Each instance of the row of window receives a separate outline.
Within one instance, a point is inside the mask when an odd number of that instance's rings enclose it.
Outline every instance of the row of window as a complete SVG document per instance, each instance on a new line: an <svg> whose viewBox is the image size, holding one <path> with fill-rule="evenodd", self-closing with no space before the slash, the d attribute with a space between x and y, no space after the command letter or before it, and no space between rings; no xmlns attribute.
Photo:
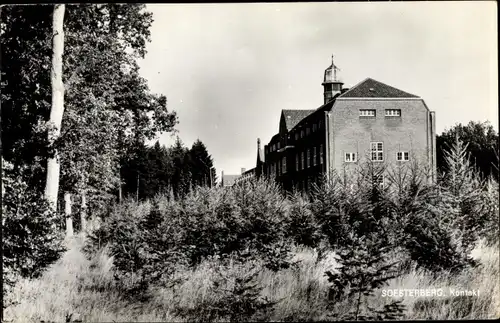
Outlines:
<svg viewBox="0 0 500 323"><path fill-rule="evenodd" d="M384 159L383 142L371 142L371 160L374 161L383 161ZM397 152L396 157L397 161L408 161L409 159L409 152L405 151L399 151L401 152ZM345 152L345 157L344 161L347 162L357 162L357 154L355 153L347 152L346 154Z"/></svg>
<svg viewBox="0 0 500 323"><path fill-rule="evenodd" d="M308 125L305 129L302 129L294 133L295 140L297 140L300 138L304 138L304 136L308 136L311 132L312 131L313 133L322 128L322 120L318 120L320 121L317 123L313 123L311 129Z"/></svg>
<svg viewBox="0 0 500 323"><path fill-rule="evenodd" d="M312 127L307 126L305 129L298 130L294 133L294 137L296 141L300 138L304 138L306 136L310 135L311 131L314 133L315 132L322 128L322 120L318 120L320 121L318 123L314 123L313 122ZM280 149L280 141L276 143L269 146L269 152L272 152Z"/></svg>
<svg viewBox="0 0 500 323"><path fill-rule="evenodd" d="M376 110L374 109L360 109L360 117L376 117ZM401 117L401 110L399 109L385 109L385 116L388 117Z"/></svg>
<svg viewBox="0 0 500 323"><path fill-rule="evenodd" d="M295 163L295 171L302 170L311 166L311 148L296 154ZM384 161L383 142L371 142L371 161ZM269 165L269 173L273 176L283 174L287 172L286 157L283 157L280 162ZM357 153L353 152L346 152L344 156L344 162L357 162L358 158ZM405 151L399 151L396 155L397 161L409 161L409 152ZM317 156L317 147L312 147L312 166L316 166L318 161ZM323 146L322 143L319 147L319 164L323 165Z"/></svg>
<svg viewBox="0 0 500 323"><path fill-rule="evenodd" d="M305 168L309 168L311 165L311 150L307 149L305 153L306 153L306 158L304 164L304 151L296 154L296 164L295 169L296 171L301 170ZM317 152L318 148L317 147L313 147L312 166L316 166L318 162L317 156ZM322 165L323 163L323 145L322 143L319 147L319 164ZM299 157L300 155L300 159L299 161Z"/></svg>
<svg viewBox="0 0 500 323"><path fill-rule="evenodd" d="M357 162L357 154L348 152L344 154L344 161L347 162ZM374 161L383 161L383 151L379 151L375 152L372 151L371 160ZM402 152L397 152L397 161L408 161L409 159L409 152L400 151Z"/></svg>
<svg viewBox="0 0 500 323"><path fill-rule="evenodd" d="M308 150L296 154L296 160L295 171L302 170L311 166L311 149L306 149ZM269 165L268 171L271 176L276 176L276 174L280 175L286 173L287 171L286 157L283 157L280 162L273 163ZM319 151L319 164L322 165L323 163L323 143L318 147L313 147L312 152L312 166L316 166L318 163L318 149Z"/></svg>

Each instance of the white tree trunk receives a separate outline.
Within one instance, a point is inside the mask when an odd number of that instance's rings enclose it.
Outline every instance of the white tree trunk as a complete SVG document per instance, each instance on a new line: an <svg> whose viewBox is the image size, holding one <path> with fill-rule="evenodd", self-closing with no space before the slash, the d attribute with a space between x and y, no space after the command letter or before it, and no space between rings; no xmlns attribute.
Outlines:
<svg viewBox="0 0 500 323"><path fill-rule="evenodd" d="M86 192L82 192L81 199L81 210L80 214L81 226L81 235L84 236L85 236L87 227L87 223L86 219L87 213L86 196Z"/></svg>
<svg viewBox="0 0 500 323"><path fill-rule="evenodd" d="M51 136L49 134L49 142L53 142L60 134L60 130L64 111L64 86L62 78L63 66L64 36L63 25L65 10L65 4L57 4L54 6L53 19L53 42L52 65L51 73L52 95L52 103L49 122L54 128ZM46 179L45 196L54 211L57 211L57 199L59 186L60 166L57 149L54 155L48 158Z"/></svg>
<svg viewBox="0 0 500 323"><path fill-rule="evenodd" d="M68 237L72 237L73 235L73 223L71 207L71 195L68 191L64 194L65 206L66 228L66 236Z"/></svg>

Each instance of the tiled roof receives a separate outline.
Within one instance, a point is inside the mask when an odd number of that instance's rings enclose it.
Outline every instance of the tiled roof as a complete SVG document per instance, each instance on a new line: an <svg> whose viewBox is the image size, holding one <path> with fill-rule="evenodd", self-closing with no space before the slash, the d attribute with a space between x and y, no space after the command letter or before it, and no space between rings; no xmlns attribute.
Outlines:
<svg viewBox="0 0 500 323"><path fill-rule="evenodd" d="M315 118L311 116L314 114L320 113L324 113L324 111L327 111L331 109L335 101L336 97L334 99L316 109L317 110L313 110L312 109L313 113L311 113L297 123L297 124L293 127L298 126L302 123L302 124L306 122L309 117L313 118Z"/></svg>
<svg viewBox="0 0 500 323"><path fill-rule="evenodd" d="M303 119L316 110L282 110L283 115L285 119L287 131L289 131Z"/></svg>
<svg viewBox="0 0 500 323"><path fill-rule="evenodd" d="M231 186L235 184L236 179L240 177L242 175L223 175L222 182L224 187L225 186Z"/></svg>
<svg viewBox="0 0 500 323"><path fill-rule="evenodd" d="M368 78L349 90L339 96L342 98L345 97L361 98L371 97L398 98L417 98L418 96L408 93L385 84L377 81L370 78Z"/></svg>

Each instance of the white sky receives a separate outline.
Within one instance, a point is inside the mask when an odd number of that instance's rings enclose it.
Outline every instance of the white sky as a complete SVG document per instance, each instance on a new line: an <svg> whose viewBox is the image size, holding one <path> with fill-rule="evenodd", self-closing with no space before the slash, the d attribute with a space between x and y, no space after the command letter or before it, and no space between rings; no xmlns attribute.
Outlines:
<svg viewBox="0 0 500 323"><path fill-rule="evenodd" d="M152 42L147 45L148 55L140 62L142 75L148 79L151 91L167 95L169 110L175 110L179 118L179 137L189 148L197 137L204 142L215 161L218 177L222 169L227 174L239 174L242 167L249 169L255 167L257 138L261 138L264 146L277 131L281 109L315 109L323 103L322 79L324 70L330 65L332 53L346 87L350 87L369 77L423 98L430 109L436 111L438 134L457 123L489 120L498 132L498 101L497 6L495 1L454 2L316 3L159 4L146 6L153 13ZM174 142L169 134L160 137L160 142L168 146Z"/></svg>

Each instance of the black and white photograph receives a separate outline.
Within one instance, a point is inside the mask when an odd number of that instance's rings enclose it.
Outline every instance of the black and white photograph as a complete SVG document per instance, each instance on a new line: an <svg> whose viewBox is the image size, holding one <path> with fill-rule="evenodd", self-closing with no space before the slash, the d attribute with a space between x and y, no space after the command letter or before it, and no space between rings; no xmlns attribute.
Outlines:
<svg viewBox="0 0 500 323"><path fill-rule="evenodd" d="M480 320L500 318L499 104L498 99L498 6L496 1L336 1L328 2L166 3L82 3L6 4L0 6L2 245L2 322L227 322Z"/></svg>

